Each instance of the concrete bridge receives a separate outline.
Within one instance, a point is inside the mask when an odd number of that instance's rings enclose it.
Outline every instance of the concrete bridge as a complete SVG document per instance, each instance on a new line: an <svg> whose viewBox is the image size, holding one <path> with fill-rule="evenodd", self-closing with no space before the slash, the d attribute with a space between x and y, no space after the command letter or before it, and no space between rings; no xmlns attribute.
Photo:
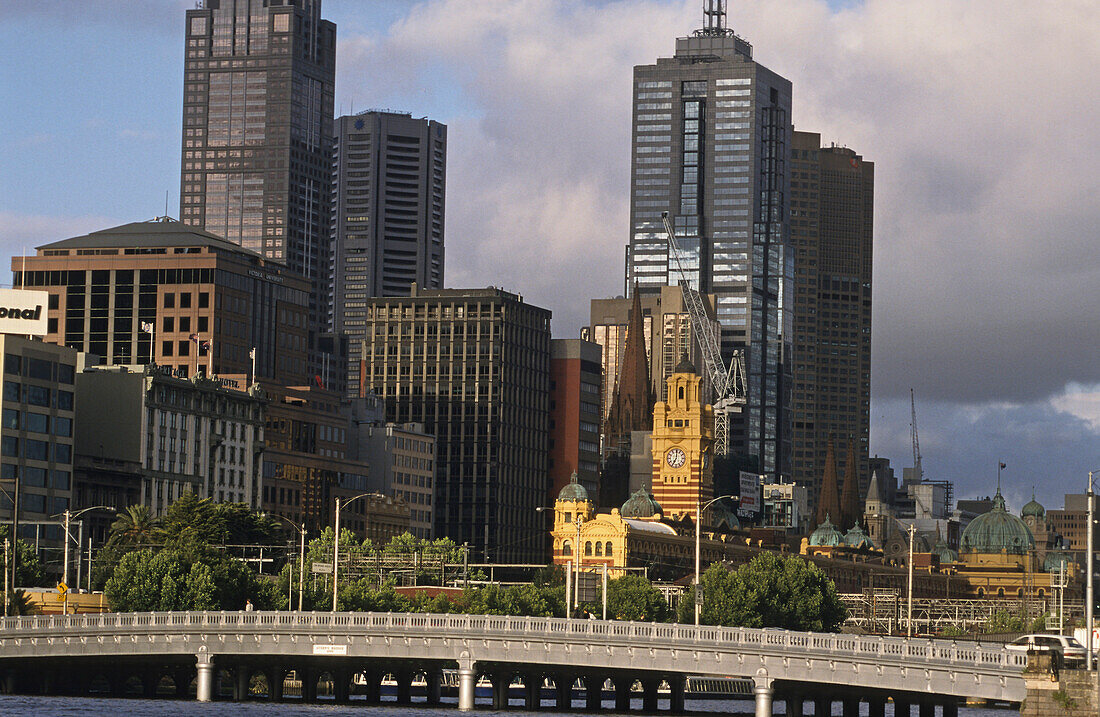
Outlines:
<svg viewBox="0 0 1100 717"><path fill-rule="evenodd" d="M218 677L232 680L236 699L247 698L250 679L258 673L266 676L271 699L280 700L285 677L293 669L301 680L303 700L315 699L318 676L328 673L336 701L347 701L354 677L371 701L379 700L381 678L390 674L397 680L398 702L408 702L413 676L424 675L428 703L439 702L442 669L458 665L458 709L473 709L476 682L483 675L492 682L494 708L508 707L508 687L518 675L525 686L524 707L538 708L544 678L557 685L558 705L569 707L575 682L582 680L589 709L600 709L605 681L614 683L616 710L629 710L631 690L640 681L646 711L658 709L658 684L668 682L668 709L681 712L687 675L752 678L758 716L771 715L775 697L784 701L788 717L802 717L806 701L814 702L814 714L828 714L832 701L842 701L844 716L857 716L861 700L869 703L871 717L882 717L887 698L894 700L895 714L908 717L916 704L922 717L933 715L938 704L944 717L954 717L961 697L1014 702L1024 700L1026 656L974 643L671 624L499 616L396 613L175 612L14 617L0 620L0 687L7 692L86 694L90 683L101 675L118 695L136 678L142 693L153 697L169 677L179 697L188 697L193 680L198 700L212 700Z"/></svg>

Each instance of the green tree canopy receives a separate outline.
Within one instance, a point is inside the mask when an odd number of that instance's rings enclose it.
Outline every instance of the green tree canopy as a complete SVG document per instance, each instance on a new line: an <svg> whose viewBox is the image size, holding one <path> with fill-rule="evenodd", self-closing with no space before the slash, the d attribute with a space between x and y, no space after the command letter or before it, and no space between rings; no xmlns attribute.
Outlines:
<svg viewBox="0 0 1100 717"><path fill-rule="evenodd" d="M152 518L148 505L133 505L118 513L111 525L108 541L109 545L126 547L143 546L158 543L160 539L158 522Z"/></svg>
<svg viewBox="0 0 1100 717"><path fill-rule="evenodd" d="M608 581L608 615L609 619L651 622L664 622L670 617L671 611L663 595L644 577L634 574L628 574L621 577ZM602 603L598 608L589 607L597 616L602 610Z"/></svg>
<svg viewBox="0 0 1100 717"><path fill-rule="evenodd" d="M833 583L816 565L798 556L784 556L764 551L733 572L719 564L711 565L702 578L704 600L701 616L701 623L759 628L774 627L804 631L829 632L838 630L846 615L846 609L840 601ZM692 622L694 618L694 590L690 590L681 601L679 615L681 622Z"/></svg>
<svg viewBox="0 0 1100 717"><path fill-rule="evenodd" d="M105 593L112 610L122 612L139 611L194 610L235 610L243 608L248 599L259 608L270 607L272 600L271 589L259 582L256 575L241 562L218 552L205 550L200 556L191 551L168 548L158 551L145 549L124 554L105 587Z"/></svg>

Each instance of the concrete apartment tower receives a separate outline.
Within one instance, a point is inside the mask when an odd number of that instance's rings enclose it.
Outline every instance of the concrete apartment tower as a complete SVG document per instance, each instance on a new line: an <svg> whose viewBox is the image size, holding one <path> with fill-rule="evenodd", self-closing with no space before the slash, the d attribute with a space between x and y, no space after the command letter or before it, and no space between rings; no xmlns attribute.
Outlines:
<svg viewBox="0 0 1100 717"><path fill-rule="evenodd" d="M445 191L447 128L438 122L392 111L372 110L336 119L332 171L333 206L331 235L334 259L331 280L331 330L348 336L348 392L359 395L359 363L367 298L409 296L413 285L425 289L438 289L443 287Z"/></svg>
<svg viewBox="0 0 1100 717"><path fill-rule="evenodd" d="M790 367L793 258L790 252L788 214L791 82L752 60L752 46L726 28L724 2L711 0L704 11L704 27L689 37L677 38L675 56L634 67L631 218L631 238L627 256L627 286L650 296L686 278L696 289L715 296L723 352L727 358L738 347L746 350L748 402L740 417L730 416L730 451L756 460L760 472L773 476L790 474ZM681 249L680 263L670 256L661 214L668 211Z"/></svg>
<svg viewBox="0 0 1100 717"><path fill-rule="evenodd" d="M836 441L839 470L858 479L859 497L866 496L871 473L869 461L874 165L851 149L833 146L823 147L818 133L794 132L791 164L792 192L791 233L795 249L796 279L793 415L793 480L811 487L810 496L819 495L830 437ZM848 465L854 453L841 450L853 441L856 466L854 475Z"/></svg>
<svg viewBox="0 0 1100 717"><path fill-rule="evenodd" d="M180 219L186 224L197 226L287 266L311 281L310 346L315 346L317 335L328 328L330 241L330 195L336 26L321 18L321 0L208 0L186 14L186 34Z"/></svg>

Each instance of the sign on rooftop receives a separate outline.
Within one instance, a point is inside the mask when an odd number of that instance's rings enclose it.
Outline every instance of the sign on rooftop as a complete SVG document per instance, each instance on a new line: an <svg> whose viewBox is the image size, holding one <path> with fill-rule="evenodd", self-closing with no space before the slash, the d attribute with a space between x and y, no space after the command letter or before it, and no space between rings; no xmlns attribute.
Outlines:
<svg viewBox="0 0 1100 717"><path fill-rule="evenodd" d="M44 291L32 291L9 289L0 289L0 333L40 336L45 336L48 332L48 322L47 313L49 293Z"/></svg>

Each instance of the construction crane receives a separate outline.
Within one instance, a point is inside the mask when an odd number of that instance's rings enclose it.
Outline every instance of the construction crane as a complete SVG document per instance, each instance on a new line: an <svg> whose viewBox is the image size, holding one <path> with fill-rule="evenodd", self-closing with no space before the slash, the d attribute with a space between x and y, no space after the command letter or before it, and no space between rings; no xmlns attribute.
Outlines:
<svg viewBox="0 0 1100 717"><path fill-rule="evenodd" d="M743 351L739 349L734 352L727 368L721 354L718 332L706 313L704 302L700 293L691 287L681 260L681 252L667 212L663 212L662 216L670 253L680 274L680 284L684 304L687 308L693 333L699 345L704 363L704 374L709 380L713 396L712 404L715 418L715 443L717 455L729 454L729 412L739 412L746 401L746 386Z"/></svg>
<svg viewBox="0 0 1100 717"><path fill-rule="evenodd" d="M922 460L919 443L919 438L917 426L917 419L915 405L915 394L913 388L910 388L911 398L911 436L913 456L913 463L916 482L921 482L923 478Z"/></svg>

